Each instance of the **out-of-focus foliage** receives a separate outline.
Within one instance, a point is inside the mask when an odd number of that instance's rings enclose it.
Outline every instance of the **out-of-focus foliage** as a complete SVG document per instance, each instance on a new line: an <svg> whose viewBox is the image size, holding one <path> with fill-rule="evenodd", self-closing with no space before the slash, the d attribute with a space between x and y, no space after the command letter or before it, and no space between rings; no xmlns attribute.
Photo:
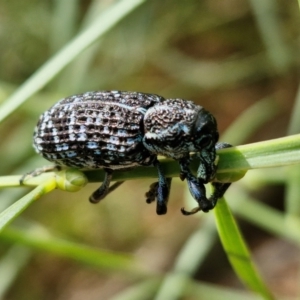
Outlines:
<svg viewBox="0 0 300 300"><path fill-rule="evenodd" d="M240 144L279 137L299 132L299 113L294 104L299 83L299 35L300 15L297 1L271 0L210 0L170 1L151 0L145 1L124 17L121 21L76 58L51 81L2 122L0 129L0 175L21 174L48 163L36 155L31 146L33 129L40 114L62 97L90 90L112 89L140 91L159 94L167 98L178 97L195 101L211 111L217 118L221 135L225 133L227 143ZM186 193L186 184L175 178L172 188L168 214L162 217L155 214L155 205L146 205L144 195L152 181L146 180L128 181L96 207L88 203L88 196L99 184L90 184L76 194L54 191L33 204L2 237L0 266L5 270L0 286L0 295L8 299L134 299L165 299L164 295L176 300L165 281L162 287L154 279L138 284L132 276L120 276L79 260L81 264L74 262L74 256L61 253L50 245L60 245L52 236L103 250L130 253L145 264L145 269L153 270L153 274L161 274L176 269L176 264L194 236L200 243L189 258L195 269L185 270L193 280L187 282L180 299L217 299L221 295L235 299L256 299L240 291L242 287L228 266L222 250L219 245L211 215L199 213L197 217L182 217L179 207L193 205ZM298 297L299 247L294 229L299 223L298 184L300 175L298 169L278 169L267 172L251 172L239 183L234 184L228 193L228 204L241 219L247 241L270 289L279 296ZM116 1L25 0L0 1L0 104L46 62L86 28ZM27 192L25 188L1 190L0 195L0 209L4 209ZM17 234L19 229L42 233L43 238L49 237L50 241L27 239ZM226 292L220 288L225 285L233 289ZM203 285L203 281L213 283L218 286ZM271 206L256 202L266 200ZM285 231L275 224L285 224ZM27 244L27 248L21 248L17 243ZM203 254L194 261L196 253ZM287 195L281 188L287 186ZM258 211L256 204L263 205Z"/></svg>

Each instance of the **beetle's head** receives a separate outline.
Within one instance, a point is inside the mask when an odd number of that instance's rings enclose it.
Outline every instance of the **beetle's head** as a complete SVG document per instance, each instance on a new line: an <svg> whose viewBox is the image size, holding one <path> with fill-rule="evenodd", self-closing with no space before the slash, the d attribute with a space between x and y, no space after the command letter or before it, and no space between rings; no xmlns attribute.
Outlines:
<svg viewBox="0 0 300 300"><path fill-rule="evenodd" d="M215 176L216 168L216 151L215 146L218 140L219 136L217 128L217 124L215 118L207 111L202 108L198 113L194 123L194 127L192 130L192 134L194 141L194 146L197 151L197 155L200 160L199 167L197 173L197 177L202 179L205 183L209 181Z"/></svg>
<svg viewBox="0 0 300 300"><path fill-rule="evenodd" d="M217 124L215 119L211 113L202 108L203 109L200 109L198 113L194 123L194 127L192 130L192 134L194 141L194 147L200 151L204 150L208 150L208 151L213 148L215 148L215 144L217 143L219 136L217 128Z"/></svg>

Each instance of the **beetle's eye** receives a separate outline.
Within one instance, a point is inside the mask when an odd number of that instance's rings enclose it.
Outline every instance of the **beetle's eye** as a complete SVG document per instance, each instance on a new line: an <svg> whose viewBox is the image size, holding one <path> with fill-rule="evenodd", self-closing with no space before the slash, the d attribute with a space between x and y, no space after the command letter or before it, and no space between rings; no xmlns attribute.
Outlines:
<svg viewBox="0 0 300 300"><path fill-rule="evenodd" d="M212 139L210 135L206 135L208 136L203 136L199 141L199 146L202 148L206 148L210 146L212 142Z"/></svg>

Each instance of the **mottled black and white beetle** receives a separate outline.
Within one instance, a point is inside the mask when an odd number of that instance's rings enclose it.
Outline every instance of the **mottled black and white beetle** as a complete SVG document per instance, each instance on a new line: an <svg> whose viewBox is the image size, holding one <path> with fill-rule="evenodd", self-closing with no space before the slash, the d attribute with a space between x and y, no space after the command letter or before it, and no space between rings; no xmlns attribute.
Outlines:
<svg viewBox="0 0 300 300"><path fill-rule="evenodd" d="M216 192L207 200L204 184L213 180L216 172L216 149L230 147L229 144L217 143L219 137L216 120L208 111L192 102L181 99L165 99L159 95L135 92L115 91L96 91L72 96L62 99L41 115L34 133L34 149L44 157L59 166L75 167L81 169L95 169L104 168L106 175L103 184L89 197L92 203L98 202L107 195L114 170L130 168L137 166L155 166L158 171L158 182L152 184L146 195L148 203L157 200L157 214L166 214L171 181L171 178L165 178L156 155L161 155L178 160L180 168L180 176L182 180L186 179L192 196L198 203L198 207L189 212L182 209L183 214L190 215L200 210L207 212L216 205L218 198L222 197L231 183L213 183ZM200 162L197 177L192 174L189 168L190 160L189 152L196 152Z"/></svg>

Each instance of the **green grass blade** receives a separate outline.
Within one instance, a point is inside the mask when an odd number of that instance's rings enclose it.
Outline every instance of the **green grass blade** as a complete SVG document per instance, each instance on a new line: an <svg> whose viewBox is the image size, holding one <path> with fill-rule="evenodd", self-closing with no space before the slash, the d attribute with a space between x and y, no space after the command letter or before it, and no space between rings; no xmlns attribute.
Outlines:
<svg viewBox="0 0 300 300"><path fill-rule="evenodd" d="M14 228L8 228L0 233L0 240L8 242L17 243L54 254L74 260L93 267L107 271L120 272L127 272L132 275L142 276L146 274L141 265L139 265L134 257L128 254L120 253L98 249L54 237L46 229L36 226L35 226L26 230Z"/></svg>
<svg viewBox="0 0 300 300"><path fill-rule="evenodd" d="M155 278L152 278L138 283L134 285L132 285L126 288L109 299L111 300L145 300L152 299L155 292L159 286L160 280L159 276Z"/></svg>
<svg viewBox="0 0 300 300"><path fill-rule="evenodd" d="M266 299L274 299L271 293L266 286L260 276L254 264L251 259L248 249L244 241L236 223L224 199L220 199L217 206L213 211L216 218L216 222L221 241L226 252L229 260L233 268L241 281L250 289L256 292L262 296Z"/></svg>
<svg viewBox="0 0 300 300"><path fill-rule="evenodd" d="M51 80L66 66L84 50L109 30L134 9L146 0L123 0L118 2L107 10L97 18L94 23L68 43L63 49L50 59L27 80L21 87L16 90L14 94L5 101L0 108L0 122L2 121L30 97L42 88Z"/></svg>
<svg viewBox="0 0 300 300"><path fill-rule="evenodd" d="M220 181L236 181L242 178L247 170L261 168L274 167L300 163L300 134L282 138L261 142L223 149L218 151L219 158L217 174L216 178ZM137 167L133 170L118 171L114 173L114 181L146 178L157 178L157 171L155 168L143 167ZM164 172L167 177L178 177L178 162L168 159L160 159L161 165ZM84 171L89 182L96 182L103 181L104 175L104 170ZM18 178L15 176L5 176L0 178L0 186L14 186L18 185ZM192 171L196 172L199 166L199 162L195 157L190 166ZM29 180L34 185L42 182L42 178L35 177ZM46 173L41 176L48 176Z"/></svg>
<svg viewBox="0 0 300 300"><path fill-rule="evenodd" d="M299 199L300 189L299 181L300 175L300 170L299 166L292 166L288 169L287 176L288 177L284 177L286 186L285 193L285 208L289 219L300 216L300 203ZM290 120L288 129L287 134L297 134L300 129L300 87L299 85L293 109L292 110L292 115Z"/></svg>
<svg viewBox="0 0 300 300"><path fill-rule="evenodd" d="M296 244L299 248L300 244L300 234L299 230L300 222L300 218L286 216L286 214L259 201L251 197L240 188L233 189L229 189L227 195L228 199L231 199L231 207L233 208L234 214L245 220L266 231L281 238L289 241Z"/></svg>
<svg viewBox="0 0 300 300"><path fill-rule="evenodd" d="M279 5L276 1L268 0L261 1L259 0L250 0L249 2L252 8L257 25L266 48L268 57L271 62L276 69L277 72L281 73L288 69L291 62L291 54L287 44L284 38L284 32L282 29L281 20L278 13L276 13L279 9Z"/></svg>
<svg viewBox="0 0 300 300"><path fill-rule="evenodd" d="M51 52L53 53L60 49L64 45L70 40L76 31L77 24L80 13L80 9L79 0L67 1L69 0L53 0L53 10L51 24L51 33L49 41Z"/></svg>
<svg viewBox="0 0 300 300"><path fill-rule="evenodd" d="M300 163L300 134L294 135L276 139L260 142L229 148L223 149L219 151L220 160L218 166L218 170L222 172L226 172L226 170L236 171L241 170L248 170L258 168L275 167L292 164Z"/></svg>
<svg viewBox="0 0 300 300"><path fill-rule="evenodd" d="M261 168L274 167L300 163L300 134L291 136L255 143L230 148L222 149L218 151L219 158L217 174L217 179L221 181L223 176L227 178L227 174L235 173L237 174L236 179L233 175L229 177L234 181L239 180L247 170ZM137 167L132 170L124 171L119 171L114 173L114 180L122 180L146 178L157 178L157 172L155 168L143 167ZM169 159L161 159L160 161L165 175L169 177L179 177L178 164L176 161ZM98 182L103 180L104 176L103 170L85 171L84 172L90 182ZM199 160L195 159L191 162L190 167L193 172L197 172L199 165Z"/></svg>
<svg viewBox="0 0 300 300"><path fill-rule="evenodd" d="M47 193L56 188L56 184L54 180L50 180L38 186L33 190L20 199L16 202L0 213L0 232L11 222L17 217L32 203L43 195Z"/></svg>
<svg viewBox="0 0 300 300"><path fill-rule="evenodd" d="M232 288L224 287L204 282L195 281L189 278L186 286L181 296L173 296L169 293L168 297L162 298L163 300L168 299L190 299L213 300L227 299L234 300L263 300L260 296L252 294ZM144 300L153 299L155 293L159 287L160 280L159 276L155 278L152 278L142 282L138 282L138 283L129 287L110 298L110 300ZM183 275L177 274L178 278Z"/></svg>
<svg viewBox="0 0 300 300"><path fill-rule="evenodd" d="M236 289L225 287L220 286L222 285L217 285L204 282L197 282L190 280L190 281L186 288L186 294L192 297L187 299L215 300L229 300L227 299L234 300L262 300L263 298L259 295L243 291Z"/></svg>

